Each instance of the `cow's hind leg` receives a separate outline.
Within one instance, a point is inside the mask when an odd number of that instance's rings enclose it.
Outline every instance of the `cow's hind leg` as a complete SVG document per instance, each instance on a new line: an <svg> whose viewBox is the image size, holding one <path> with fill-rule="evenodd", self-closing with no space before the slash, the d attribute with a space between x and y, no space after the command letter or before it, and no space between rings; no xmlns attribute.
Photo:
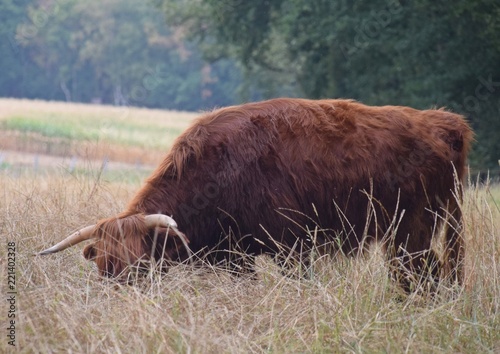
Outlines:
<svg viewBox="0 0 500 354"><path fill-rule="evenodd" d="M441 264L438 256L431 248L431 241L433 234L433 230L431 226L434 222L432 215L428 215L415 218L410 218L400 224L393 243L387 249L391 267L391 271L393 275L406 292L412 292L419 289L434 292L439 279Z"/></svg>
<svg viewBox="0 0 500 354"><path fill-rule="evenodd" d="M444 253L446 275L450 278L451 281L457 281L460 285L463 281L463 267L465 248L462 233L463 226L462 225L462 213L456 203L452 203L448 208L450 211L445 219L444 225L445 231L445 255Z"/></svg>
<svg viewBox="0 0 500 354"><path fill-rule="evenodd" d="M408 293L415 291L423 286L425 290L435 291L436 286L439 281L439 275L441 266L438 257L434 251L429 249L417 252L409 252L402 247L391 260L391 266L392 274L404 290Z"/></svg>

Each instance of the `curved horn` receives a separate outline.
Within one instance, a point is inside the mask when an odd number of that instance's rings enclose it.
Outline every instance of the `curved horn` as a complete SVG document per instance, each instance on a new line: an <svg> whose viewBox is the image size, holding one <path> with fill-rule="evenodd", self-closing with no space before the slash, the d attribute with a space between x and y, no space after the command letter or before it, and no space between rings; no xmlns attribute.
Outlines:
<svg viewBox="0 0 500 354"><path fill-rule="evenodd" d="M92 233L96 225L92 225L81 229L75 232L66 238L55 245L45 250L38 253L37 255L45 255L55 253L77 244L81 242L92 238Z"/></svg>
<svg viewBox="0 0 500 354"><path fill-rule="evenodd" d="M162 214L151 214L145 216L145 222L147 227L149 228L153 228L158 226L167 228L170 227L177 228L177 224L174 219L166 215Z"/></svg>
<svg viewBox="0 0 500 354"><path fill-rule="evenodd" d="M187 244L189 243L189 239L181 232L177 228L177 224L174 219L166 215L162 214L151 214L145 216L145 222L148 228L161 227L172 228L175 233L179 236L187 250L189 249Z"/></svg>
<svg viewBox="0 0 500 354"><path fill-rule="evenodd" d="M92 233L96 225L91 225L77 231L69 236L65 239L53 246L36 254L39 255L45 255L55 253L77 244L84 241L92 238ZM151 228L159 226L162 227L168 227L177 228L177 223L170 217L166 215L162 214L153 214L145 216L145 222L147 227Z"/></svg>

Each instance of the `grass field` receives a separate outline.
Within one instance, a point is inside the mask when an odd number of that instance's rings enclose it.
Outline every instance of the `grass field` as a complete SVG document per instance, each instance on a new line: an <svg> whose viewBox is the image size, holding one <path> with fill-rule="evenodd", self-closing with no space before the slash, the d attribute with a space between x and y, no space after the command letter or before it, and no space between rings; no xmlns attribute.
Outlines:
<svg viewBox="0 0 500 354"><path fill-rule="evenodd" d="M64 157L75 157L91 160L107 158L114 161L157 165L175 137L179 135L197 115L193 113L142 109L127 107L118 107L38 101L7 99L0 99L0 147L4 150L10 150Z"/></svg>
<svg viewBox="0 0 500 354"><path fill-rule="evenodd" d="M47 173L13 175L8 169L0 170L0 201L2 296L8 300L7 253L10 242L15 244L15 261L16 291L14 309L16 348L8 345L9 312L13 307L4 299L0 319L3 330L0 352L49 353L53 352L94 353L360 353L498 353L500 348L500 188L496 186L468 187L463 208L466 227L466 285L442 286L435 297L420 294L402 297L399 288L387 277L387 269L376 249L361 259L339 257L333 261L320 259L314 264L315 272L312 279L297 279L283 276L278 268L267 258L258 259L258 279L235 278L218 269L192 269L188 266L178 266L165 275L155 273L135 286L120 286L100 280L93 265L82 257L80 245L49 257L33 257L34 253L61 239L75 229L119 212L139 187L141 178L110 178L99 173L99 164L89 164L89 173L70 173L64 168L56 168ZM84 123L86 114L107 119L115 108L35 102L47 110ZM158 117L169 117L173 113L152 111L151 116L157 115L158 130L172 126L183 127L193 116L187 115L168 121ZM12 102L19 104L19 113L12 107L10 112L1 111L0 121L8 122L13 117L28 116L30 101ZM116 143L124 153L142 137L130 136L127 143ZM140 110L136 116L128 118L140 124L139 113L150 124L155 125L156 119L147 120L148 110ZM164 139L165 146L143 148L155 150L168 146L171 142ZM51 128L42 127L35 134L41 134Z"/></svg>

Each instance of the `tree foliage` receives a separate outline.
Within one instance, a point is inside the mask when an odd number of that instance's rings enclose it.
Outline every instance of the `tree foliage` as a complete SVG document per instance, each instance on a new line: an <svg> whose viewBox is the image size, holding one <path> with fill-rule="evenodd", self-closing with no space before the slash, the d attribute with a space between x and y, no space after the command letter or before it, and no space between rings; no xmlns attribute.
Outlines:
<svg viewBox="0 0 500 354"><path fill-rule="evenodd" d="M232 0L163 0L160 4L172 23L203 43L206 57L213 60L223 57L236 57L248 70L259 73L259 77L271 77L272 81L308 97L349 97L371 104L399 104L422 108L445 106L468 116L476 131L478 141L472 154L475 167L496 167L500 156L500 49L500 4L495 0L460 0L450 3L427 0L410 1L400 0L364 0L358 1L332 0L256 0L252 1Z"/></svg>
<svg viewBox="0 0 500 354"><path fill-rule="evenodd" d="M153 4L131 0L91 0L84 2L73 0L38 0L15 2L11 1L3 2L1 15L6 20L0 26L0 31L6 32L3 37L2 48L4 67L11 68L0 80L0 96L31 97L60 100L154 107L189 110L205 109L234 103L238 95L242 75L241 70L233 60L221 60L212 64L203 60L197 46L185 40L179 30L172 30L166 25L164 16Z"/></svg>
<svg viewBox="0 0 500 354"><path fill-rule="evenodd" d="M16 29L18 25L24 18L24 10L33 1L27 0L5 0L0 3L0 64L3 69L2 75L0 75L0 88L2 95L9 96L23 96L25 92L22 82L24 77L29 74L32 68L29 62L26 60L16 39Z"/></svg>

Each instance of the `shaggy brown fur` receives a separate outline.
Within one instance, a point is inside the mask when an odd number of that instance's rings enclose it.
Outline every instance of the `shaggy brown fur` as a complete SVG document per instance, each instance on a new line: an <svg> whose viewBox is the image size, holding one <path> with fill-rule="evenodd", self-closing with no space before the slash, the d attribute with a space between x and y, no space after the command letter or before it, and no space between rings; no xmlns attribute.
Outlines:
<svg viewBox="0 0 500 354"><path fill-rule="evenodd" d="M142 215L156 213L171 215L189 240L190 250L212 263L221 263L240 271L252 271L253 256L261 254L275 255L280 263L289 253L306 252L316 245L330 252L340 248L345 254L353 254L363 244L375 240L384 241L389 259L398 256L408 270L417 274L438 258L430 249L437 221L447 220L447 267L455 271L463 258L463 247L460 234L461 216L455 182L463 180L465 162L473 134L463 117L443 110L423 110L394 106L372 107L350 100L275 99L267 101L224 108L204 115L179 137L166 157L121 215L102 221L97 229L99 239L95 245L86 248L85 256L96 260L102 275L118 276L127 265L151 256L155 231L145 230ZM152 257L180 261L186 260L188 254L173 232L158 239ZM307 230L319 230L313 243ZM433 267L430 272L436 276L437 268Z"/></svg>

